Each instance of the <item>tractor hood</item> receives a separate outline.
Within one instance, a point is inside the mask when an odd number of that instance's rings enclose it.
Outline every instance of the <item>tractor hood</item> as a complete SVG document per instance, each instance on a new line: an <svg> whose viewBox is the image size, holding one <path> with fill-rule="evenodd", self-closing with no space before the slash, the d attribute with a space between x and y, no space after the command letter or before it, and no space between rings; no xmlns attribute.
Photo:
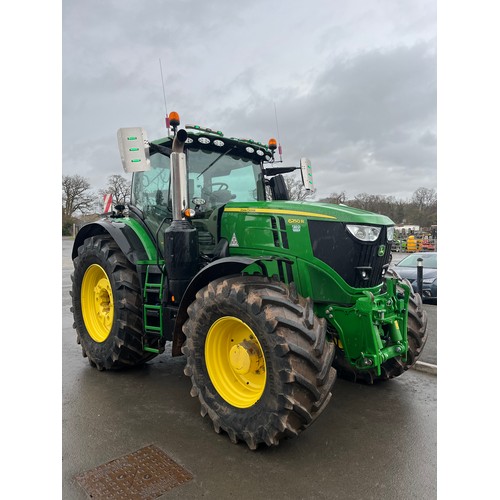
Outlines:
<svg viewBox="0 0 500 500"><path fill-rule="evenodd" d="M285 201L274 201L270 202L247 202L243 203L231 202L225 206L224 212L259 214L280 215L287 217L303 219L321 219L347 223L390 226L395 224L392 220L385 216L354 208L343 205L337 205L325 203L311 202Z"/></svg>

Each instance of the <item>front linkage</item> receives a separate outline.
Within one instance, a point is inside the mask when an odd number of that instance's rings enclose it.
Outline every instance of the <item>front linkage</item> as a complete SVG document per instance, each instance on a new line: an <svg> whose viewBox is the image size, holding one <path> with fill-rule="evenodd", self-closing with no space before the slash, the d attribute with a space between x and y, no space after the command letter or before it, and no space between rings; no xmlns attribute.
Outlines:
<svg viewBox="0 0 500 500"><path fill-rule="evenodd" d="M364 291L362 297L358 298L352 307L344 307L333 304L327 305L319 313L328 320L334 329L333 333L334 339L342 352L344 359L356 370L362 371L367 370L374 371L377 377L382 376L382 364L393 358L399 358L403 364L407 362L408 342L407 332L408 322L408 307L410 295L410 287L395 278L386 278L385 289L380 295L375 295L369 291Z"/></svg>

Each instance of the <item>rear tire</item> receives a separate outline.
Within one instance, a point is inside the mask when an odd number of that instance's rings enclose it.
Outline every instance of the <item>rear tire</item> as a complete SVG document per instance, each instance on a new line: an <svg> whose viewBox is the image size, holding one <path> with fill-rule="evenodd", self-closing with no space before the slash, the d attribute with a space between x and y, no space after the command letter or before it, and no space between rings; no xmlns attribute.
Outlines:
<svg viewBox="0 0 500 500"><path fill-rule="evenodd" d="M331 389L337 375L332 367L334 345L326 340L326 322L313 314L311 302L297 295L294 287L259 276L240 276L216 280L198 292L195 300L188 308L189 318L183 327L187 338L182 351L187 357L185 372L192 380L191 396L199 398L202 416L209 415L216 432L226 431L233 443L244 441L252 451L260 444L277 445L282 438L296 436L313 422L326 406L331 397Z"/></svg>
<svg viewBox="0 0 500 500"><path fill-rule="evenodd" d="M96 235L85 240L78 250L78 255L74 260L74 272L72 276L72 310L74 317L74 327L77 333L77 342L81 344L83 357L88 357L90 365L100 370L111 370L140 365L157 355L143 351L142 314L141 288L136 271L112 238L106 235Z"/></svg>
<svg viewBox="0 0 500 500"><path fill-rule="evenodd" d="M422 299L419 294L415 294L408 280L402 279L396 271L389 269L386 274L387 277L394 277L410 287L410 296L408 308L408 326L407 330L408 346L407 359L404 363L400 357L392 358L381 365L381 376L377 375L375 370L360 370L351 366L349 362L345 359L344 352L339 348L336 349L336 355L334 361L334 365L340 378L346 379L357 382L372 384L378 381L383 381L397 377L415 365L421 354L423 348L427 340L427 314L423 307ZM403 288L398 285L397 292L405 293Z"/></svg>

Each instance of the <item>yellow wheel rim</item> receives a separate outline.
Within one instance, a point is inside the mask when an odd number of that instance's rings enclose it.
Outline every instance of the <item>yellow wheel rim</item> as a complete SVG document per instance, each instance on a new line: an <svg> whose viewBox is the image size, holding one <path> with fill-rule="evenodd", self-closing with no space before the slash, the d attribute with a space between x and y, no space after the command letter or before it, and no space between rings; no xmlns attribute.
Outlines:
<svg viewBox="0 0 500 500"><path fill-rule="evenodd" d="M97 342L104 342L108 337L112 329L114 313L114 305L111 284L107 275L103 268L97 264L93 264L87 268L82 281L81 296L82 314L87 331L93 340Z"/></svg>
<svg viewBox="0 0 500 500"><path fill-rule="evenodd" d="M256 336L247 324L235 317L225 316L214 322L208 332L205 344L205 360L210 379L220 396L231 405L238 408L247 408L253 405L262 397L266 384L266 365L263 350Z"/></svg>

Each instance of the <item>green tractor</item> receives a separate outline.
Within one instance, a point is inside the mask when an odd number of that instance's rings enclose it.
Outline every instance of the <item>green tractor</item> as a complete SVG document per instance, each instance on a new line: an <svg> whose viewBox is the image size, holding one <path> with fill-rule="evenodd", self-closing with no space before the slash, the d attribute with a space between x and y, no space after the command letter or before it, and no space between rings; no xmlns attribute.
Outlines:
<svg viewBox="0 0 500 500"><path fill-rule="evenodd" d="M425 343L427 318L419 295L414 295L410 285L389 269L394 226L390 218L341 205L290 201L283 175L299 169L305 189L313 189L310 162L304 157L296 167L275 166L276 140L267 144L224 136L221 132L195 126L179 127L178 115L172 114L167 137L149 142L142 128L119 129L118 138L124 171L133 173L130 205L120 206L97 222L89 223L79 230L73 247L72 304L77 340L91 365L101 371L140 366L166 350L186 357L185 373L192 381L191 395L200 399L202 417L208 414L216 432L225 431L233 443L244 442L253 450L261 444L276 445L284 438L296 436L314 422L330 400L336 375L367 383L395 378L414 365Z"/></svg>

